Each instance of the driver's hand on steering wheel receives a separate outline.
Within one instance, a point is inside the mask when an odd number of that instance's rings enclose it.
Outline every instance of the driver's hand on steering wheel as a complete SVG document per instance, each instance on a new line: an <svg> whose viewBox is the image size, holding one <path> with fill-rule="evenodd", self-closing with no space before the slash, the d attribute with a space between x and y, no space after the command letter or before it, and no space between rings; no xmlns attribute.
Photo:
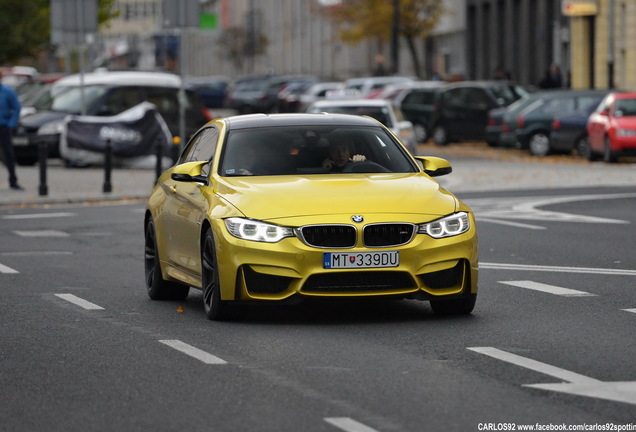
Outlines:
<svg viewBox="0 0 636 432"><path fill-rule="evenodd" d="M352 162L361 162L366 160L366 156L365 155L357 154L356 155L352 155L354 156L350 159Z"/></svg>

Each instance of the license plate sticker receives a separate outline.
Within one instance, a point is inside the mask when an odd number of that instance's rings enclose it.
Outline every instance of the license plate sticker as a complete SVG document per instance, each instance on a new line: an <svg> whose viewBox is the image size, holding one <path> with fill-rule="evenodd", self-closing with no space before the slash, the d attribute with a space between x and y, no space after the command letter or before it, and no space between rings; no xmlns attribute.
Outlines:
<svg viewBox="0 0 636 432"><path fill-rule="evenodd" d="M378 268L395 267L399 266L399 251L378 251L374 252L337 252L339 253L329 252L323 254L323 268L328 269L353 268Z"/></svg>

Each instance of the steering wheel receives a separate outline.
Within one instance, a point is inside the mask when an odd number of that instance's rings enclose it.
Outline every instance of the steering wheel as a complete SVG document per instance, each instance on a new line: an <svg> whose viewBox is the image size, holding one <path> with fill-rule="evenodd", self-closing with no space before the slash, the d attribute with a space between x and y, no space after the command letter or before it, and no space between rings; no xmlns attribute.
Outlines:
<svg viewBox="0 0 636 432"><path fill-rule="evenodd" d="M387 173L392 172L380 164L369 160L366 160L358 162L351 162L344 168L342 172L353 173Z"/></svg>

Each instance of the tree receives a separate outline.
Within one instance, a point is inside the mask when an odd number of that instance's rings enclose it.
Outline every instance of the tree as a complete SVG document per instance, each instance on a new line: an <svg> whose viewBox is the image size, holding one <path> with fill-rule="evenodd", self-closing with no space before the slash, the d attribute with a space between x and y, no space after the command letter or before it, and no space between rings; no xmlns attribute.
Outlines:
<svg viewBox="0 0 636 432"><path fill-rule="evenodd" d="M391 33L394 23L394 4L399 4L399 17L398 34L406 40L412 60L416 76L421 76L421 67L416 42L418 38L426 38L431 30L435 27L444 9L441 0L400 0L395 2L387 0L341 0L340 2L329 6L320 8L320 11L336 24L340 25L339 37L344 43L355 44L366 39L376 39L383 42L391 40Z"/></svg>
<svg viewBox="0 0 636 432"><path fill-rule="evenodd" d="M9 64L23 58L33 58L39 53L50 48L50 0L3 0L0 9L0 26L3 30L0 34L0 64ZM104 24L119 13L112 8L116 0L98 0L98 24Z"/></svg>

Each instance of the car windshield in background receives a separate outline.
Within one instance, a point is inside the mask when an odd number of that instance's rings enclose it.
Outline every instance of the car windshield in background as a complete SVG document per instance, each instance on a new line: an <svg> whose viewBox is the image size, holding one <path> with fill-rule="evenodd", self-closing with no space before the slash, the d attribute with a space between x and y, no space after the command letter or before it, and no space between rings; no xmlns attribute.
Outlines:
<svg viewBox="0 0 636 432"><path fill-rule="evenodd" d="M615 107L615 117L628 116L636 116L636 99L617 99Z"/></svg>
<svg viewBox="0 0 636 432"><path fill-rule="evenodd" d="M498 101L503 101L502 106L506 106L516 101L521 97L527 96L530 93L524 89L520 86L504 85L499 86L492 86L492 92Z"/></svg>
<svg viewBox="0 0 636 432"><path fill-rule="evenodd" d="M277 127L254 129L234 130L229 133L220 165L220 176L264 175L328 174L335 171L322 165L329 156L331 147L344 144L354 160L349 163L339 172L348 173L408 173L417 172L416 167L406 153L404 147L395 141L382 128L346 127L317 127L305 128L295 127Z"/></svg>
<svg viewBox="0 0 636 432"><path fill-rule="evenodd" d="M51 111L63 112L71 114L82 114L82 104L83 102L85 107L90 107L108 91L108 88L104 86L84 86L82 95L82 87L72 87L67 90L56 95L53 99L50 108Z"/></svg>

